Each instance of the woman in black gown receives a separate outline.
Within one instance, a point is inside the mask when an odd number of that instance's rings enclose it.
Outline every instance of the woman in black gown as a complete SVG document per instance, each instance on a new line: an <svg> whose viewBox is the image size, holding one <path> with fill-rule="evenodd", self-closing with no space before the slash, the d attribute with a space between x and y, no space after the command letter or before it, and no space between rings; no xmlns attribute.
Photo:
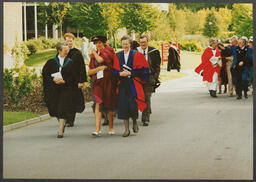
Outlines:
<svg viewBox="0 0 256 182"><path fill-rule="evenodd" d="M67 120L68 120L77 112L82 112L85 107L83 102L79 102L80 99L84 99L82 93L78 94L77 95L77 91L82 92L81 88L78 88L79 79L76 74L77 70L76 62L71 59L67 57L69 50L69 48L66 42L58 42L56 46L58 53L55 58L48 60L44 66L42 71L43 79L44 100L48 109L50 116L58 118L59 124L58 138L62 138Z"/></svg>

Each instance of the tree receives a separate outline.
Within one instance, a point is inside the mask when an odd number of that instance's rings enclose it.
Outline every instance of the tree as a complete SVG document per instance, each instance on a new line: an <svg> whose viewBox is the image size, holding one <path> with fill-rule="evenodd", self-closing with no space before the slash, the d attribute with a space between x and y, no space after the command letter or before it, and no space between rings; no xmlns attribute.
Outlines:
<svg viewBox="0 0 256 182"><path fill-rule="evenodd" d="M206 17L203 31L203 35L207 36L208 37L215 37L217 36L219 31L219 27L217 25L217 20L214 14L215 13L211 11Z"/></svg>
<svg viewBox="0 0 256 182"><path fill-rule="evenodd" d="M252 4L235 4L233 5L232 16L232 23L230 29L234 31L239 36L245 36L249 37L253 35L253 19Z"/></svg>
<svg viewBox="0 0 256 182"><path fill-rule="evenodd" d="M67 16L65 19L65 26L68 27L79 29L85 36L89 38L96 35L106 35L106 33L108 28L107 23L103 16L101 12L103 11L103 10L99 3L72 3L72 7L71 11L69 11Z"/></svg>
<svg viewBox="0 0 256 182"><path fill-rule="evenodd" d="M200 10L209 8L209 9L213 7L217 9L217 10L221 8L225 8L232 9L232 3L225 4L223 3L177 3L177 9L182 9L187 8L192 11L195 12L199 11Z"/></svg>
<svg viewBox="0 0 256 182"><path fill-rule="evenodd" d="M101 3L101 6L103 11L101 13L105 20L108 26L108 32L114 43L114 47L115 51L117 49L116 40L115 36L118 29L121 28L121 19L119 17L122 12L123 14L123 9L120 8L120 4L118 3Z"/></svg>
<svg viewBox="0 0 256 182"><path fill-rule="evenodd" d="M226 8L219 8L219 10L214 12L217 19L219 30L219 37L222 38L226 39L230 37L231 36L233 32L229 31L229 29L228 29L230 24L231 24L232 15L231 14L232 11L230 9Z"/></svg>
<svg viewBox="0 0 256 182"><path fill-rule="evenodd" d="M61 37L62 35L62 30L63 20L67 13L70 9L71 8L70 3L63 3L57 2L59 3L53 2L52 2L48 4L42 3L40 3L40 7L41 11L39 14L40 19L41 23L45 24L50 23L57 25L59 30L61 31Z"/></svg>
<svg viewBox="0 0 256 182"><path fill-rule="evenodd" d="M169 24L167 20L166 22L167 17L166 12L159 12L158 19L157 17L156 24L157 25L156 28L152 31L150 31L150 40L157 41L161 40L162 41L171 41L175 39L175 34Z"/></svg>
<svg viewBox="0 0 256 182"><path fill-rule="evenodd" d="M178 41L182 39L182 38L185 34L186 16L184 10L177 10L175 4L169 4L169 12L167 16L168 21L171 28L174 33L174 41Z"/></svg>
<svg viewBox="0 0 256 182"><path fill-rule="evenodd" d="M148 31L152 30L156 27L155 22L155 21L157 17L157 13L158 9L154 7L150 4L134 3L122 3L120 6L123 11L120 15L122 27L124 27L129 31L133 31L137 33L142 34Z"/></svg>

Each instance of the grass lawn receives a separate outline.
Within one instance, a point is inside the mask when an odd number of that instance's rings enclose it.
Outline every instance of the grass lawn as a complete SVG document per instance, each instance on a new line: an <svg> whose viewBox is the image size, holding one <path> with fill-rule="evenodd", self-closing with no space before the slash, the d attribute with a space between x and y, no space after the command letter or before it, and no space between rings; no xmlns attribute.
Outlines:
<svg viewBox="0 0 256 182"><path fill-rule="evenodd" d="M27 112L18 112L4 111L3 114L3 124L4 126L7 125L19 122L32 118L40 116L39 114L35 114Z"/></svg>
<svg viewBox="0 0 256 182"><path fill-rule="evenodd" d="M32 55L25 60L25 64L28 66L41 67L43 67L47 60L48 60L56 56L57 52L55 49L53 50L47 50L43 52L35 53L37 54Z"/></svg>
<svg viewBox="0 0 256 182"><path fill-rule="evenodd" d="M203 53L197 53L185 51L181 51L181 71L187 69L195 69L201 62L201 54ZM188 76L188 74L180 72L177 72L177 70L171 70L169 73L167 70L167 62L163 62L165 63L162 65L161 64L160 81L162 82L179 78L186 76Z"/></svg>

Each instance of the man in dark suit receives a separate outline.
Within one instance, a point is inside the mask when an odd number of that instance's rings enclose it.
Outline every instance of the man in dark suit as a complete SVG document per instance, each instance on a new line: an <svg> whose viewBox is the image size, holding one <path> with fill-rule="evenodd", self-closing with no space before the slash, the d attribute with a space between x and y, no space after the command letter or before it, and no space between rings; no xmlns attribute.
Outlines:
<svg viewBox="0 0 256 182"><path fill-rule="evenodd" d="M148 38L146 35L142 35L139 39L139 41L140 47L137 48L145 57L149 64L150 69L150 73L149 82L144 85L143 84L143 88L145 96L145 101L147 105L147 108L143 111L142 116L142 120L143 126L148 126L150 120L151 108L151 98L152 92L155 92L155 88L157 88L160 84L159 78L160 70L161 59L159 50L156 49L156 48L148 46L149 40L148 42Z"/></svg>

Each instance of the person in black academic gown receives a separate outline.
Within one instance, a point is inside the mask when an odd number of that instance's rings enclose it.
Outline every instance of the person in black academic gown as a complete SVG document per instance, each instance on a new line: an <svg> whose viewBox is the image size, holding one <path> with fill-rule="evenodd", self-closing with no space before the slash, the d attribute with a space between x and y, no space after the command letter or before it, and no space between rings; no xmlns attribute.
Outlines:
<svg viewBox="0 0 256 182"><path fill-rule="evenodd" d="M181 68L180 61L180 57L176 47L173 44L172 46L172 42L170 42L171 45L168 51L169 52L168 56L168 60L167 71L171 71L171 69L177 69L178 72L180 72L180 66Z"/></svg>
<svg viewBox="0 0 256 182"><path fill-rule="evenodd" d="M78 88L79 79L78 81L77 76L76 62L71 59L67 57L69 50L66 42L58 42L56 46L58 53L55 58L48 60L44 66L42 71L43 81L44 100L48 109L50 116L58 118L59 124L58 138L62 138L64 131L66 123L76 112L81 112L85 109L84 103L78 100L84 99L83 97L82 90Z"/></svg>
<svg viewBox="0 0 256 182"><path fill-rule="evenodd" d="M86 82L87 82L87 78L86 69L83 56L81 52L81 51L76 48L74 48L74 40L75 36L71 33L67 33L63 35L65 40L68 44L68 46L70 49L68 54L67 57L71 59L75 62L76 76L79 81L78 86L78 88L82 88L83 83ZM75 118L75 113L73 113L74 115L70 116L70 118L67 122L67 126L69 127L73 127L74 125ZM82 91L81 93L79 89L77 89L77 94L80 94L80 97L83 97L83 95L81 95ZM79 100L76 102L82 102L79 104L84 104L84 98L83 100Z"/></svg>

